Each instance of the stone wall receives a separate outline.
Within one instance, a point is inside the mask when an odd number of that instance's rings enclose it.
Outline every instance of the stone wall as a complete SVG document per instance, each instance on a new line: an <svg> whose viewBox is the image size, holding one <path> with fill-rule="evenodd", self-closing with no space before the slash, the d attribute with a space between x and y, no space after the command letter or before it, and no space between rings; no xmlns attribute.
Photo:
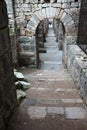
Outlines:
<svg viewBox="0 0 87 130"><path fill-rule="evenodd" d="M12 60L11 49L9 36L8 33L9 35L8 28L8 19L7 14L6 5L4 1L5 0L1 0L3 1L0 1L0 130L4 130L6 126L8 123L10 116L12 113L16 105L16 91L14 83L13 66Z"/></svg>
<svg viewBox="0 0 87 130"><path fill-rule="evenodd" d="M56 3L52 2L52 4L48 3L41 2L41 3L37 1L39 0L30 1L32 0L28 1L30 0L16 0L15 5L16 18L17 28L20 29L20 35L27 35L27 32L30 26L28 26L29 22L29 21L32 16L36 11L44 9L44 8L52 6L53 7L57 9L63 9L66 13L70 15L74 21L74 23L77 30L77 28L79 15L80 1L81 0L78 0L76 3L75 0L57 0L57 2ZM34 23L33 24L34 20L31 24L32 27ZM63 11L61 14L62 16ZM47 12L50 13L52 12Z"/></svg>
<svg viewBox="0 0 87 130"><path fill-rule="evenodd" d="M68 46L68 50L67 63L67 67L73 79L76 84L77 88L80 90L80 94L82 98L83 98L87 105L87 55L76 45L68 45L67 48Z"/></svg>
<svg viewBox="0 0 87 130"><path fill-rule="evenodd" d="M13 0L5 0L7 5L8 18L9 24L8 23L9 31L10 39L12 51L12 54L14 66L17 65L18 56L17 55L17 45L16 32L15 27L16 29L14 17L15 16L14 11L14 6L13 8L14 4Z"/></svg>
<svg viewBox="0 0 87 130"><path fill-rule="evenodd" d="M76 0L55 0L57 1L52 0L48 2L44 0L15 0L15 6L14 4L15 12L16 29L16 32L20 38L20 36L26 37L26 36L33 41L32 36L34 36L36 32L36 29L39 23L46 18L55 18L60 19L60 20L63 24L65 28L66 35L70 35L77 36L78 24L79 13L80 5L80 0L74 1ZM12 13L8 15L12 17L13 14ZM12 18L9 20L13 20L13 18ZM20 54L20 49L19 52ZM13 53L15 56L14 52ZM9 1L8 2L8 4L10 0ZM9 4L8 5L9 8Z"/></svg>
<svg viewBox="0 0 87 130"><path fill-rule="evenodd" d="M48 19L43 19L45 20L41 21L36 30L36 67L39 68L41 67L41 63L39 55L39 53L46 53L46 49L45 48L44 43L46 40L46 36L48 31L49 21Z"/></svg>
<svg viewBox="0 0 87 130"><path fill-rule="evenodd" d="M87 10L87 1L83 1L83 0L81 2L81 7L80 14L79 23L78 34L78 38L77 43L76 43L74 39L70 38L69 37L66 41L67 54L66 55L67 67L73 79L76 84L78 89L80 90L80 94L81 96L84 100L87 105L87 54L86 56L87 50L87 14L86 16ZM73 44L78 44L80 46L75 45ZM84 50L85 52L82 51Z"/></svg>
<svg viewBox="0 0 87 130"><path fill-rule="evenodd" d="M36 29L39 23L46 18L53 18L60 19L60 20L62 23L65 29L65 33L66 37L68 35L72 35L70 36L76 37L77 35L78 25L79 13L80 5L80 1L78 0L77 2L73 0L72 1L66 0L67 1L61 0L57 0L57 2L55 3L52 2L51 4L49 3L45 3L43 2L39 4L38 1L34 1L34 3L33 4L31 0L30 2L26 0L24 1L20 0L22 1L16 1L15 12L16 10L16 16L17 28L20 29L20 34L18 35L28 36L32 37L32 35L36 33ZM67 50L64 50L64 52L67 52ZM67 48L65 47L64 47L65 49ZM64 54L65 56L65 53Z"/></svg>

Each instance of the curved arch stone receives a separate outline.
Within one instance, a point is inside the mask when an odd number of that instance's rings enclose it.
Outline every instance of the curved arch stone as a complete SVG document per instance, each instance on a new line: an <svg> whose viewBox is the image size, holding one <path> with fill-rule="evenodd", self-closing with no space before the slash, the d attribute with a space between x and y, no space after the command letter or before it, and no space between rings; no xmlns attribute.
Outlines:
<svg viewBox="0 0 87 130"><path fill-rule="evenodd" d="M65 33L68 33L68 35L75 35L76 33L75 23L71 15L64 10L65 9L50 7L46 7L37 11L35 11L30 20L28 24L28 29L30 29L32 31L36 31L36 29L38 25L40 22L41 21L45 19L46 18L53 18L60 19L60 20L63 24L65 28Z"/></svg>

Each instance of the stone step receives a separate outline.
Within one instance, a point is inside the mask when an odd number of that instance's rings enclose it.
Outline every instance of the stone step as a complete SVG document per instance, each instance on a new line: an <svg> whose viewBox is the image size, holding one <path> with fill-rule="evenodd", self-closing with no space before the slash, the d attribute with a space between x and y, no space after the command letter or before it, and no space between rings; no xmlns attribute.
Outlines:
<svg viewBox="0 0 87 130"><path fill-rule="evenodd" d="M30 57L35 56L35 53L34 52L30 52L22 51L21 53L20 51L20 56L23 57Z"/></svg>
<svg viewBox="0 0 87 130"><path fill-rule="evenodd" d="M57 65L61 65L61 62L55 61L45 61L42 63L46 64L50 64Z"/></svg>
<svg viewBox="0 0 87 130"><path fill-rule="evenodd" d="M44 90L38 89L40 90L36 89L31 89L26 92L28 93L27 97L34 98L41 98L39 99L43 98L52 99L50 98L57 99L61 99L61 98L63 99L66 98L64 99L71 98L69 99L74 98L80 98L79 93L78 95L77 91L73 92L75 91L67 92L68 91L64 92L65 91L56 92L52 90Z"/></svg>
<svg viewBox="0 0 87 130"><path fill-rule="evenodd" d="M42 63L41 69L46 70L54 70L60 72L63 68L62 63L61 65L57 63L58 64L55 64L51 63L53 64L48 63L44 63L43 65ZM56 65L56 66L55 67L55 65Z"/></svg>
<svg viewBox="0 0 87 130"><path fill-rule="evenodd" d="M46 53L46 48L39 48L39 53Z"/></svg>
<svg viewBox="0 0 87 130"><path fill-rule="evenodd" d="M32 106L44 106L49 107L47 106L51 107L55 107L53 106L58 107L84 107L83 102L83 100L79 98L64 99L49 99L43 98L45 99L34 98L36 99L32 98L26 98L24 101L25 105L29 106L27 107Z"/></svg>
<svg viewBox="0 0 87 130"><path fill-rule="evenodd" d="M55 37L55 34L51 34L51 33L46 36L48 37Z"/></svg>
<svg viewBox="0 0 87 130"><path fill-rule="evenodd" d="M86 119L87 117L87 113L86 109L85 109L81 107L50 107L36 106L32 106L28 108L28 114L30 119L45 119L47 115L57 115L64 116L65 114L65 118L68 119L77 119L81 120L82 119Z"/></svg>
<svg viewBox="0 0 87 130"><path fill-rule="evenodd" d="M63 80L55 81L51 80L49 83L49 80L39 79L37 80L32 78L30 83L34 85L32 86L36 86L35 87L31 87L31 89L34 88L40 88L45 89L49 89L54 90L52 89L56 90L60 90L61 89L63 91L67 89L67 90L71 90L74 89L75 90L76 89L75 84L74 85L73 81L69 80ZM76 90L76 91L80 91L78 90ZM39 75L41 75L40 73Z"/></svg>
<svg viewBox="0 0 87 130"><path fill-rule="evenodd" d="M49 106L54 107L52 106L59 107L83 107L83 101L79 98L75 99L77 98L67 99L47 99L43 98L45 99L36 99L36 104L33 105L38 106L36 105L41 106ZM32 104L31 105L32 107Z"/></svg>

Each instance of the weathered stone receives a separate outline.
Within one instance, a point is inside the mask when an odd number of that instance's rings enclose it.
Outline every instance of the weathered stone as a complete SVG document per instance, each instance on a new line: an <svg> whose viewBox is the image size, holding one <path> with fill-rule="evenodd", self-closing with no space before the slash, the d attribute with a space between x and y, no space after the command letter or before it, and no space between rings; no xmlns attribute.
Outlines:
<svg viewBox="0 0 87 130"><path fill-rule="evenodd" d="M65 108L65 112L67 120L68 119L86 119L87 112L84 108L78 107L72 107L70 108Z"/></svg>
<svg viewBox="0 0 87 130"><path fill-rule="evenodd" d="M47 114L51 114L52 115L56 114L57 116L57 114L60 115L64 115L64 108L62 107L48 107L47 110Z"/></svg>
<svg viewBox="0 0 87 130"><path fill-rule="evenodd" d="M27 97L26 96L25 92L21 90L17 90L17 99L19 103L23 98Z"/></svg>
<svg viewBox="0 0 87 130"><path fill-rule="evenodd" d="M30 88L31 84L27 82L23 81L19 81L15 82L15 84L17 89L20 89L20 86L22 90L25 90Z"/></svg>
<svg viewBox="0 0 87 130"><path fill-rule="evenodd" d="M15 74L16 79L24 79L24 77L22 73L18 72L14 72L14 76Z"/></svg>
<svg viewBox="0 0 87 130"><path fill-rule="evenodd" d="M28 114L30 119L44 119L46 116L46 107L37 107L33 106L35 107L29 107L28 110Z"/></svg>
<svg viewBox="0 0 87 130"><path fill-rule="evenodd" d="M30 42L30 38L26 36L21 36L18 38L18 42L21 43L26 43Z"/></svg>
<svg viewBox="0 0 87 130"><path fill-rule="evenodd" d="M13 70L12 72L13 68L12 68L13 66L12 59L10 40L8 29L8 18L7 13L6 4L4 0L1 0L0 3L0 76L1 74L0 79L0 130L4 130L6 129L6 125L8 125L9 120L11 116L11 114L16 106L17 104L16 95L16 91L14 81Z"/></svg>

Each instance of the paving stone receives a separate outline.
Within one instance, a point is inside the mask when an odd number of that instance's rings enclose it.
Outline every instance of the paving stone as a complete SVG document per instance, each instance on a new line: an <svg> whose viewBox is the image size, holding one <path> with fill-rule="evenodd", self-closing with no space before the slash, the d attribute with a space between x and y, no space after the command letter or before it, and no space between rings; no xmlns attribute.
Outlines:
<svg viewBox="0 0 87 130"><path fill-rule="evenodd" d="M28 114L31 120L32 119L44 119L46 116L46 107L39 107L35 106L37 107L29 107L28 110Z"/></svg>
<svg viewBox="0 0 87 130"><path fill-rule="evenodd" d="M74 99L61 99L63 103L76 103L76 100Z"/></svg>
<svg viewBox="0 0 87 130"><path fill-rule="evenodd" d="M87 112L86 109L85 109L81 107L68 107L70 108L66 107L65 110L66 118L69 119L86 119Z"/></svg>
<svg viewBox="0 0 87 130"><path fill-rule="evenodd" d="M75 89L69 89L59 88L54 91L56 92L66 92L64 91L69 92L77 92L77 90Z"/></svg>
<svg viewBox="0 0 87 130"><path fill-rule="evenodd" d="M43 104L48 105L56 105L61 104L61 100L59 99L60 100L52 99L51 100L46 98L47 99L37 99L37 104L41 104L45 105Z"/></svg>
<svg viewBox="0 0 87 130"><path fill-rule="evenodd" d="M29 99L26 99L26 104L31 105L29 106L35 105L37 100L35 99L31 99L33 98Z"/></svg>
<svg viewBox="0 0 87 130"><path fill-rule="evenodd" d="M48 107L47 110L47 114L53 114L64 115L64 108L62 107Z"/></svg>
<svg viewBox="0 0 87 130"><path fill-rule="evenodd" d="M76 99L77 103L83 103L83 100L81 99Z"/></svg>

